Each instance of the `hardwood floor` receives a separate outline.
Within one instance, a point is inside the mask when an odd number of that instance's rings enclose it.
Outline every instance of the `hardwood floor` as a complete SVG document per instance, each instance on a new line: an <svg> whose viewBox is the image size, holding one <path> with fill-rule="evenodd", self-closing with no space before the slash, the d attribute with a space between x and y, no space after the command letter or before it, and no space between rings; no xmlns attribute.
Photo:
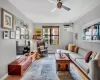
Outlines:
<svg viewBox="0 0 100 80"><path fill-rule="evenodd" d="M9 75L5 80L19 80L23 77L14 75Z"/></svg>

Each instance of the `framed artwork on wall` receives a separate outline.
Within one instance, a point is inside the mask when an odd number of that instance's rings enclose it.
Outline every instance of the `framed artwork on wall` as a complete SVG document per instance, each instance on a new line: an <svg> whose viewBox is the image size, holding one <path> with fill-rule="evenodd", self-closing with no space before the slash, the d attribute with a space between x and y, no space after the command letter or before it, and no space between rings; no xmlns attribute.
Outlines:
<svg viewBox="0 0 100 80"><path fill-rule="evenodd" d="M3 31L3 39L9 39L9 31Z"/></svg>
<svg viewBox="0 0 100 80"><path fill-rule="evenodd" d="M25 35L29 35L29 31L27 30L25 30Z"/></svg>
<svg viewBox="0 0 100 80"><path fill-rule="evenodd" d="M10 31L10 39L15 39L15 31Z"/></svg>
<svg viewBox="0 0 100 80"><path fill-rule="evenodd" d="M20 39L25 39L24 36L25 35L20 35Z"/></svg>
<svg viewBox="0 0 100 80"><path fill-rule="evenodd" d="M25 39L29 39L29 35L25 35Z"/></svg>
<svg viewBox="0 0 100 80"><path fill-rule="evenodd" d="M25 32L24 28L21 28L21 35L24 35L25 33Z"/></svg>
<svg viewBox="0 0 100 80"><path fill-rule="evenodd" d="M75 33L75 39L78 39L78 33Z"/></svg>
<svg viewBox="0 0 100 80"><path fill-rule="evenodd" d="M2 28L13 29L13 15L9 12L2 8L2 21L1 19L2 23Z"/></svg>
<svg viewBox="0 0 100 80"><path fill-rule="evenodd" d="M20 35L18 34L16 34L16 39L20 39Z"/></svg>

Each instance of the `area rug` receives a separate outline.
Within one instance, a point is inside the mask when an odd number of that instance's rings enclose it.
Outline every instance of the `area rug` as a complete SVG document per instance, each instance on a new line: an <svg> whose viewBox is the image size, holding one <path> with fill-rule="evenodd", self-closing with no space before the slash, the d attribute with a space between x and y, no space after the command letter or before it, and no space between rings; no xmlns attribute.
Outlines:
<svg viewBox="0 0 100 80"><path fill-rule="evenodd" d="M74 80L68 71L58 71L58 76L60 80Z"/></svg>
<svg viewBox="0 0 100 80"><path fill-rule="evenodd" d="M66 72L68 71L64 72L59 72L57 76L56 68L56 64L55 57L54 55L49 55L45 57L43 57L40 59L35 61L30 68L24 75L21 79L22 80L72 80L72 79L69 73ZM65 75L60 75L63 74Z"/></svg>
<svg viewBox="0 0 100 80"><path fill-rule="evenodd" d="M56 69L55 65L56 67L55 62L55 57L53 56L49 56L51 55L47 56L35 61L30 68L24 75L21 80L58 80L58 77L56 73Z"/></svg>

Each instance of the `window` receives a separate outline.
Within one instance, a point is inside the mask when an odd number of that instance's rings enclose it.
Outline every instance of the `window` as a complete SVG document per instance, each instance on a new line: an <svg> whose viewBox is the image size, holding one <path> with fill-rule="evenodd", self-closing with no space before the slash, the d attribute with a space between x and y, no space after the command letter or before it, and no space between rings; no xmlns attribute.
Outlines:
<svg viewBox="0 0 100 80"><path fill-rule="evenodd" d="M43 26L43 38L46 44L58 45L59 43L59 26Z"/></svg>

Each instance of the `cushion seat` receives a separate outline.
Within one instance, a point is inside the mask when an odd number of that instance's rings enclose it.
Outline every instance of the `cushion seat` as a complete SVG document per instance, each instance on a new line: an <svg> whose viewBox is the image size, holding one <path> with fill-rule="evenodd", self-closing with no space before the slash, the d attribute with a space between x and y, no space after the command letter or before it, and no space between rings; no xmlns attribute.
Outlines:
<svg viewBox="0 0 100 80"><path fill-rule="evenodd" d="M88 63L86 63L84 59L76 59L76 62L80 68L83 68L81 69L85 71L83 72L89 73L89 68Z"/></svg>
<svg viewBox="0 0 100 80"><path fill-rule="evenodd" d="M69 54L71 59L75 61L77 60L75 59L84 59L84 57L78 54L74 53L75 54L72 53L70 54Z"/></svg>

